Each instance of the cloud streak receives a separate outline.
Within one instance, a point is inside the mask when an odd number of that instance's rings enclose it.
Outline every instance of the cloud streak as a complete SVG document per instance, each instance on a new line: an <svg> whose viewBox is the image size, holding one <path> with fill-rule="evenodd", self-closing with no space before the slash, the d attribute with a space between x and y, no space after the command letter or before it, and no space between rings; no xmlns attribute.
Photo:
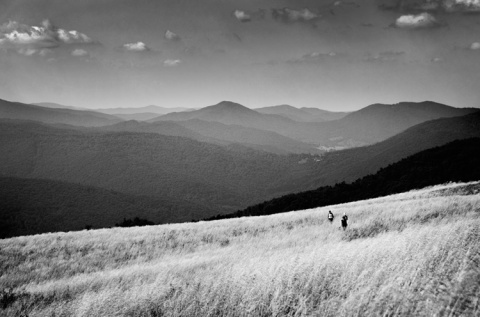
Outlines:
<svg viewBox="0 0 480 317"><path fill-rule="evenodd" d="M77 57L81 57L88 56L89 54L86 50L82 49L76 49L71 52L71 54L72 56Z"/></svg>
<svg viewBox="0 0 480 317"><path fill-rule="evenodd" d="M287 63L292 64L305 64L309 63L312 64L316 63L320 63L331 60L338 59L342 57L346 57L347 55L343 53L331 52L326 53L316 52L311 52L313 53L306 54L298 58L291 59L287 61Z"/></svg>
<svg viewBox="0 0 480 317"><path fill-rule="evenodd" d="M174 67L179 65L183 62L181 60L177 59L168 59L164 61L163 64L166 67Z"/></svg>

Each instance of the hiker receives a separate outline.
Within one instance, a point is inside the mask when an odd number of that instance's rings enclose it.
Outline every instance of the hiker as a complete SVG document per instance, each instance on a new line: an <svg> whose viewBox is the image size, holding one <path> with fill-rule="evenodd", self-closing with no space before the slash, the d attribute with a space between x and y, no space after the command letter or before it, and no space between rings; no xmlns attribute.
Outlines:
<svg viewBox="0 0 480 317"><path fill-rule="evenodd" d="M333 213L330 211L328 213L328 220L331 222L329 223L333 223L334 217Z"/></svg>
<svg viewBox="0 0 480 317"><path fill-rule="evenodd" d="M343 230L346 230L348 223L347 225L348 217L345 212L341 219L341 222Z"/></svg>

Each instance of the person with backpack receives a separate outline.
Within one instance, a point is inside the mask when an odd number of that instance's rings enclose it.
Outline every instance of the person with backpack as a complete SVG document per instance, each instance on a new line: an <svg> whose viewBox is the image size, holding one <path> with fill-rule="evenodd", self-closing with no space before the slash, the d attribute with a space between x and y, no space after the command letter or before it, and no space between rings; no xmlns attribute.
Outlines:
<svg viewBox="0 0 480 317"><path fill-rule="evenodd" d="M331 222L329 223L333 223L334 217L333 213L330 211L328 213L328 220Z"/></svg>
<svg viewBox="0 0 480 317"><path fill-rule="evenodd" d="M346 229L348 225L347 220L348 222L348 216L346 214L345 212L341 219L341 223L343 230L347 230Z"/></svg>

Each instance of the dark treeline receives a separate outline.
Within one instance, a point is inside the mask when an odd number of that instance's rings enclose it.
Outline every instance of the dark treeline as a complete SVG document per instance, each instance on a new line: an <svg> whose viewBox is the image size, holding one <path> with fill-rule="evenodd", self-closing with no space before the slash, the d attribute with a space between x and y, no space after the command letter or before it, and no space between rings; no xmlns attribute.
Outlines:
<svg viewBox="0 0 480 317"><path fill-rule="evenodd" d="M154 225L154 222L150 221L146 219L138 218L140 217L135 217L133 220L124 218L122 222L120 223L115 224L116 227L128 227L143 226L147 226Z"/></svg>
<svg viewBox="0 0 480 317"><path fill-rule="evenodd" d="M480 138L474 138L466 140L455 141L443 146L423 151L411 156L380 170L375 174L364 177L350 184L344 182L331 186L326 186L313 190L284 196L255 205L231 214L214 216L205 220L213 220L249 216L268 215L272 214L344 203L384 196L452 181L472 181L480 179Z"/></svg>

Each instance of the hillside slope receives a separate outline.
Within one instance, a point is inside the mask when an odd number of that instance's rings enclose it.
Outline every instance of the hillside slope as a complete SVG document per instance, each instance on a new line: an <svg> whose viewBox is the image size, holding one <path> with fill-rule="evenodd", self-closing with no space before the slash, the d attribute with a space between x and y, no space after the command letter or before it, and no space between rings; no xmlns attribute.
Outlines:
<svg viewBox="0 0 480 317"><path fill-rule="evenodd" d="M256 111L265 114L269 114L280 115L295 121L302 122L321 122L341 119L348 114L345 112L333 112L320 109L316 108L296 108L292 106L288 105L279 105L277 106L265 107L253 109Z"/></svg>
<svg viewBox="0 0 480 317"><path fill-rule="evenodd" d="M475 138L451 142L453 143L423 151L382 169L375 174L364 177L350 184L341 183L334 186L321 187L315 190L283 196L245 209L229 215L222 215L209 220L249 216L267 215L284 212L325 206L384 196L448 182L467 181L475 181L480 180L480 138Z"/></svg>
<svg viewBox="0 0 480 317"><path fill-rule="evenodd" d="M197 219L207 213L211 213L207 207L183 201L179 198L174 201L163 198L155 198L143 196L134 196L94 187L43 179L27 179L7 177L0 177L0 238L48 232L82 230L87 225L97 228L111 227L120 222L123 218L132 219L138 217L160 223L167 223Z"/></svg>
<svg viewBox="0 0 480 317"><path fill-rule="evenodd" d="M440 146L453 141L462 139L480 137L480 111L475 113L459 117L439 119L425 122L412 127L386 140L373 145L334 152L326 153L322 158L319 169L320 173L313 175L309 182L310 190L320 186L331 185L341 182L351 182L366 175L376 173L379 169L416 153L433 147Z"/></svg>
<svg viewBox="0 0 480 317"><path fill-rule="evenodd" d="M166 136L153 133L109 132L89 132L85 130L75 130L59 129L45 125L33 123L2 121L0 125L0 152L4 153L0 158L0 175L27 178L43 178L71 182L133 194L184 200L206 205L218 212L235 210L242 206L248 206L251 202L300 189L305 178L312 174L315 167L314 162L299 164L306 156L302 155L277 155L253 150L239 145L221 146L179 137Z"/></svg>
<svg viewBox="0 0 480 317"><path fill-rule="evenodd" d="M119 228L43 235L0 240L0 289L4 290L1 300L0 312L4 317L29 316L312 316L340 317L355 316L476 316L480 315L480 271L477 264L480 259L480 220L477 213L480 208L479 182L466 184L450 184L377 199L264 217L253 217L207 222L131 228ZM338 214L348 213L350 223L347 231L339 230L337 221L330 225L325 217L329 209Z"/></svg>
<svg viewBox="0 0 480 317"><path fill-rule="evenodd" d="M311 124L305 128L305 132L310 140L316 139L319 144L325 149L332 148L340 149L355 146L370 145L387 139L415 125L435 119L462 116L478 112L478 109L470 108L456 108L433 102L427 101L423 102L403 102L391 105L385 104L377 104L371 105L349 114L343 118L338 120L320 123Z"/></svg>
<svg viewBox="0 0 480 317"><path fill-rule="evenodd" d="M48 108L39 106L7 101L0 99L0 119L10 119L29 120L47 123L56 123L90 127L108 125L120 122L123 120L122 119L109 115L92 111L77 110L62 108Z"/></svg>
<svg viewBox="0 0 480 317"><path fill-rule="evenodd" d="M264 151L280 154L297 153L308 153L317 154L321 152L312 145L301 142L284 136L275 132L253 128L249 128L239 125L228 125L217 122L209 122L197 119L183 121L179 121L178 124L204 136L229 143L238 143L250 147Z"/></svg>
<svg viewBox="0 0 480 317"><path fill-rule="evenodd" d="M154 105L151 105L142 107L120 108L107 108L95 109L95 111L107 114L118 115L116 114L128 115L132 115L146 113L157 114L157 116L174 112L188 111L193 109L185 108L181 107L171 108L162 107Z"/></svg>
<svg viewBox="0 0 480 317"><path fill-rule="evenodd" d="M318 153L322 152L312 146L283 136L270 131L254 129L236 125L227 125L216 122L209 122L197 119L183 121L159 121L150 123L131 121L123 122L110 126L101 127L100 130L121 132L156 133L164 135L177 136L184 137L203 142L221 145L238 144L255 149L278 154L301 153Z"/></svg>

